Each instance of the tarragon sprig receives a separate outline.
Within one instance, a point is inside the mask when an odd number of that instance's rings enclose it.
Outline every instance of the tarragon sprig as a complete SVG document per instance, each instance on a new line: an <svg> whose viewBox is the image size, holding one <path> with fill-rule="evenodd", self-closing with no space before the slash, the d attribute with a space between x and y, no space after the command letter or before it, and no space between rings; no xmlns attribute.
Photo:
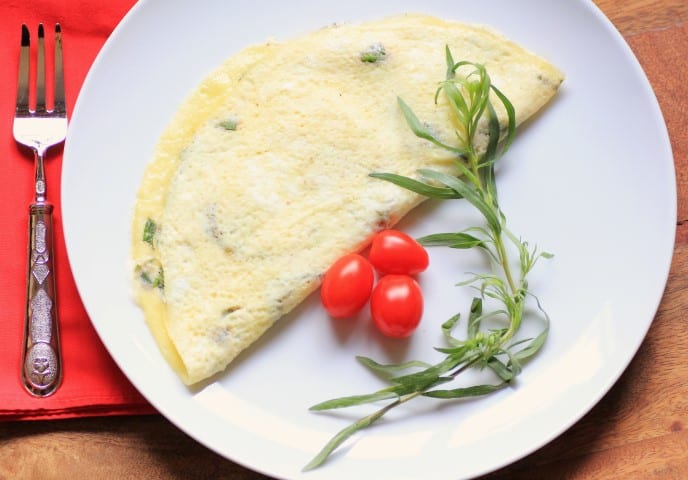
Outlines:
<svg viewBox="0 0 688 480"><path fill-rule="evenodd" d="M389 173L372 173L372 177L382 179L425 196L438 199L465 199L481 213L485 220L485 225L471 227L459 232L433 234L419 239L425 246L446 246L459 249L478 248L488 255L495 267L493 272L473 275L459 285L470 285L480 294L473 299L468 315L465 340L455 337L452 332L460 319L460 313L441 324L446 346L435 348L445 357L436 364L414 361L386 366L366 357L357 357L362 364L387 380L389 386L373 393L343 397L323 402L310 408L316 411L335 409L376 402L388 402L379 409L344 428L332 438L303 470L309 470L321 465L337 447L354 434L376 422L392 409L419 396L447 399L455 399L489 394L508 386L520 373L524 362L537 353L546 341L550 321L536 298L529 292L526 277L539 258L552 256L531 247L507 229L506 217L499 206L495 178L495 163L508 149L515 135L515 109L505 95L493 85L484 65L468 61L455 62L448 46L445 51L447 67L446 77L440 84L434 97L437 103L442 93L456 119L456 144L449 144L435 136L416 116L408 105L399 97L398 102L407 123L415 135L455 154L458 176L428 169L419 170L420 180ZM523 321L525 303L532 298L542 315L544 328L536 337L523 340L514 339ZM447 388L449 383L469 368L490 369L496 374L495 383L453 388ZM503 129L500 124L493 100L500 102L507 118ZM510 254L514 251L518 256L518 269ZM481 141L483 134L487 134L487 144ZM489 319L491 329L484 326ZM494 307L485 312L484 306Z"/></svg>

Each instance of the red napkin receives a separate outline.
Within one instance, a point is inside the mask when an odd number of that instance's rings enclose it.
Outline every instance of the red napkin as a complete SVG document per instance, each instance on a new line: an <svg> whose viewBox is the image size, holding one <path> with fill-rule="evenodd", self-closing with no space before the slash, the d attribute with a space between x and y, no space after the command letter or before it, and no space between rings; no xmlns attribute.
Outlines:
<svg viewBox="0 0 688 480"><path fill-rule="evenodd" d="M83 81L99 50L116 25L133 5L136 0L5 0L0 17L0 65L4 66L3 80L0 84L0 322L0 420L63 418L80 416L151 413L155 411L127 380L108 354L92 326L78 295L67 259L61 221L60 192L62 148L56 147L49 151L46 164L49 201L55 205L55 264L57 287L57 303L60 324L64 370L62 384L52 396L41 399L34 398L25 391L20 380L20 356L23 332L28 225L28 204L32 202L33 156L29 151L17 145L12 137L12 121L15 99L21 24L25 22L32 32L33 47L39 21L46 25L46 42L51 45L55 22L61 24L63 36L65 81L68 112L72 111Z"/></svg>

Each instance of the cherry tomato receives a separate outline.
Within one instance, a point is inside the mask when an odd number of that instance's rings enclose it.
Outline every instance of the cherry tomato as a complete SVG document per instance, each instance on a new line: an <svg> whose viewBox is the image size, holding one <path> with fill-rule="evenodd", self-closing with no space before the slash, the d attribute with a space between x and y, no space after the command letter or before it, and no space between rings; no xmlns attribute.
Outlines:
<svg viewBox="0 0 688 480"><path fill-rule="evenodd" d="M375 235L372 241L369 257L370 261L379 272L385 274L400 274L413 275L422 272L428 267L429 261L428 253L423 246L419 244L416 240L404 233L397 230L384 230Z"/></svg>
<svg viewBox="0 0 688 480"><path fill-rule="evenodd" d="M321 301L327 312L334 318L345 318L353 316L364 307L370 296L374 280L374 271L369 261L360 255L356 254L348 254L337 260L327 272L324 277L321 288Z"/></svg>
<svg viewBox="0 0 688 480"><path fill-rule="evenodd" d="M423 298L421 289L417 282L410 276L404 275L391 274L382 277L373 290L370 301L371 312L374 323L381 332L389 337L402 338L409 337L419 324L423 311Z"/></svg>

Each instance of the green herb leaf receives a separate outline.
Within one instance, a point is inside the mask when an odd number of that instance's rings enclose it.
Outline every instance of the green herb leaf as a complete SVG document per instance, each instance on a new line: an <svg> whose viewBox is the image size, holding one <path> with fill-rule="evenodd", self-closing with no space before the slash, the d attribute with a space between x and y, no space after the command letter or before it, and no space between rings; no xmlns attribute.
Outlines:
<svg viewBox="0 0 688 480"><path fill-rule="evenodd" d="M516 115L514 106L504 94L498 88L491 84L490 88L500 100L506 111L508 117L507 132L502 149L502 155L507 151L512 143L515 136L516 126Z"/></svg>
<svg viewBox="0 0 688 480"><path fill-rule="evenodd" d="M372 173L368 176L375 178L385 180L406 189L430 198L443 199L457 199L462 197L454 190L449 188L433 186L408 177L390 173Z"/></svg>
<svg viewBox="0 0 688 480"><path fill-rule="evenodd" d="M453 331L457 323L459 323L461 315L457 313L442 324L441 327L445 340L450 347L462 347L466 343L453 336Z"/></svg>
<svg viewBox="0 0 688 480"><path fill-rule="evenodd" d="M371 45L365 50L361 52L360 56L360 60L365 63L375 63L385 58L386 54L385 48L381 43L376 43Z"/></svg>
<svg viewBox="0 0 688 480"><path fill-rule="evenodd" d="M482 213L492 230L498 234L501 230L501 225L498 213L484 200L484 196L481 193L475 186L450 175L437 171L426 169L422 169L418 172L428 179L435 180L441 183L455 191L468 201Z"/></svg>
<svg viewBox="0 0 688 480"><path fill-rule="evenodd" d="M143 241L153 246L153 244L157 228L156 224L151 218L147 218L147 219L144 225L143 234L143 238L142 236Z"/></svg>
<svg viewBox="0 0 688 480"><path fill-rule="evenodd" d="M452 53L448 45L445 45L445 56L447 68L446 77L447 80L455 78L455 70L456 68Z"/></svg>
<svg viewBox="0 0 688 480"><path fill-rule="evenodd" d="M464 232L459 232L457 233L441 233L424 236L417 239L420 244L424 246L445 246L458 249L468 249L479 246L483 246L484 242L480 239L474 236Z"/></svg>
<svg viewBox="0 0 688 480"><path fill-rule="evenodd" d="M469 338L476 338L478 335L480 330L480 326L483 316L483 303L482 298L478 297L473 298L470 309L467 332Z"/></svg>
<svg viewBox="0 0 688 480"><path fill-rule="evenodd" d="M232 118L229 118L219 122L218 125L222 128L229 131L235 131L237 128L238 124L237 120Z"/></svg>
<svg viewBox="0 0 688 480"><path fill-rule="evenodd" d="M398 98L398 103L407 122L412 131L417 137L430 141L436 145L462 156L466 151L459 147L455 147L444 143L435 137L419 120L413 112L401 98Z"/></svg>
<svg viewBox="0 0 688 480"><path fill-rule="evenodd" d="M138 275L142 283L147 287L162 289L164 289L164 275L162 267L156 259L151 259L135 267L135 271Z"/></svg>
<svg viewBox="0 0 688 480"><path fill-rule="evenodd" d="M499 378L505 382L510 382L515 377L514 373L507 365L497 358L493 356L487 362L487 367L491 369Z"/></svg>
<svg viewBox="0 0 688 480"><path fill-rule="evenodd" d="M507 381L502 383L494 385L485 384L447 390L432 390L424 393L423 396L442 399L453 399L470 397L481 396L496 392L508 385Z"/></svg>
<svg viewBox="0 0 688 480"><path fill-rule="evenodd" d="M357 360L370 370L387 378L390 378L399 374L400 372L408 370L412 368L427 368L431 366L428 363L414 360L397 364L381 364L367 357L361 356L356 356Z"/></svg>
<svg viewBox="0 0 688 480"><path fill-rule="evenodd" d="M533 295L530 296L535 299L538 310L542 313L545 324L545 326L541 333L533 339L527 347L519 351L514 354L519 361L523 362L529 359L539 352L545 343L549 333L549 325L550 321L549 316L542 307L538 298Z"/></svg>
<svg viewBox="0 0 688 480"><path fill-rule="evenodd" d="M398 398L399 395L392 391L381 391L370 394L357 395L338 398L319 403L309 408L309 410L316 411L330 410L354 406L357 405L395 398Z"/></svg>
<svg viewBox="0 0 688 480"><path fill-rule="evenodd" d="M323 448L303 469L305 472L311 470L321 465L335 449L354 434L360 430L368 427L381 418L385 413L398 404L397 401L377 411L372 414L361 419L339 431Z"/></svg>

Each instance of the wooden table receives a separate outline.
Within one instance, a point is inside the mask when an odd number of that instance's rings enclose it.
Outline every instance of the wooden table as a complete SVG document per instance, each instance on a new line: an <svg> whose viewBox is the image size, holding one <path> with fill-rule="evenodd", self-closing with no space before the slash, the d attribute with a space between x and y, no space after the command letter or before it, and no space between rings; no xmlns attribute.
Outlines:
<svg viewBox="0 0 688 480"><path fill-rule="evenodd" d="M657 94L669 128L677 168L678 204L676 248L668 284L658 313L643 345L625 373L598 405L569 430L543 448L518 462L484 478L489 479L590 479L688 479L688 322L684 314L688 306L688 132L688 67L682 68L683 75L677 75L675 65L688 63L688 2L684 0L596 0L598 4L625 37L646 69ZM0 479L68 478L72 479L224 479L256 479L264 477L223 459L195 442L160 416L148 416L96 418L59 421L23 422L0 424Z"/></svg>

